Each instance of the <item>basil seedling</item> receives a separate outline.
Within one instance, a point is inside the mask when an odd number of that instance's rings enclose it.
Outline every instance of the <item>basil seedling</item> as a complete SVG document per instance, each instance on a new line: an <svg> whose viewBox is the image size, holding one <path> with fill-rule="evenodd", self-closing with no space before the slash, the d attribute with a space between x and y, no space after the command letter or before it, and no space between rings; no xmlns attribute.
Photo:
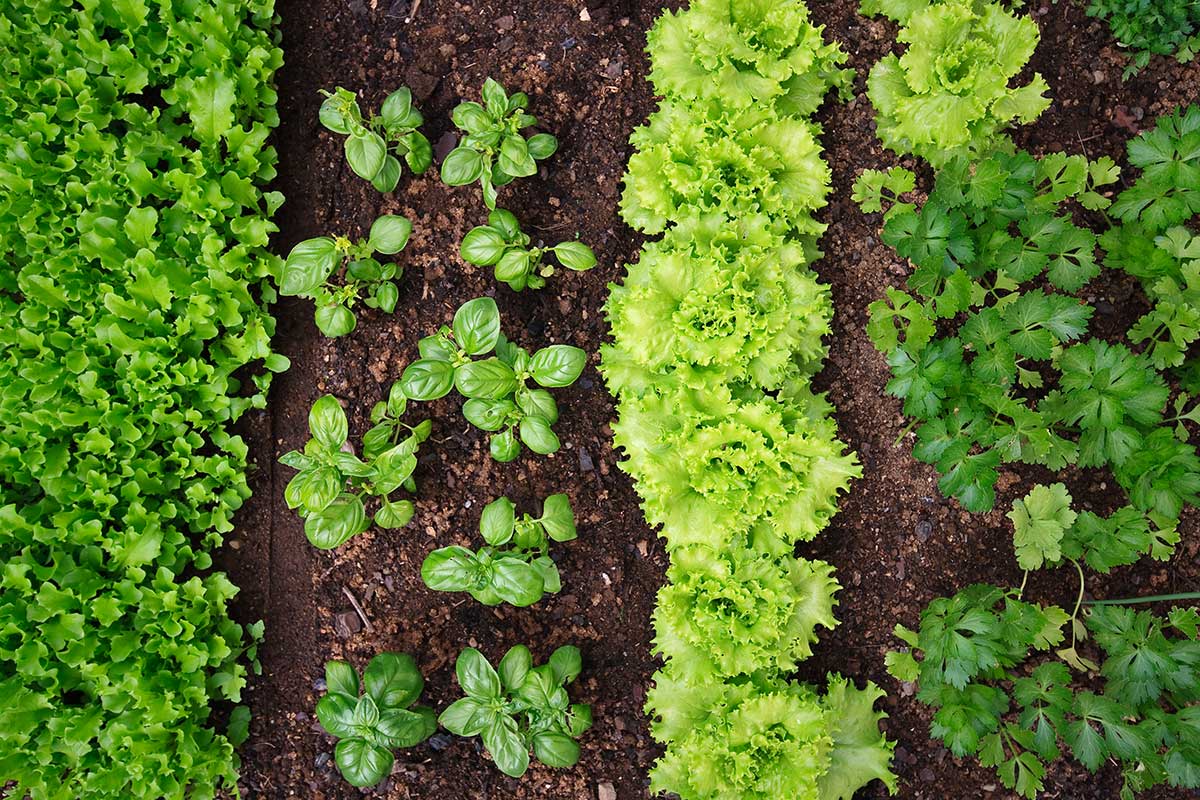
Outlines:
<svg viewBox="0 0 1200 800"><path fill-rule="evenodd" d="M510 183L516 178L534 175L537 170L536 161L546 159L557 150L558 140L550 134L539 133L526 138L521 131L537 124L537 119L524 111L530 98L520 91L510 96L498 82L488 77L482 89L482 103L462 102L452 112L452 120L465 134L455 149L448 154L441 166L441 179L451 187L480 182L484 200L489 209L496 209L496 188Z"/></svg>
<svg viewBox="0 0 1200 800"><path fill-rule="evenodd" d="M385 98L379 115L365 122L355 94L338 86L334 92L322 92L326 97L319 111L319 120L329 131L348 136L343 145L347 162L356 175L370 181L379 192L392 192L396 187L402 172L401 159L405 161L414 174L424 173L432 163L432 148L426 137L417 129L424 121L420 112L413 106L411 92L407 87L402 87Z"/></svg>
<svg viewBox="0 0 1200 800"><path fill-rule="evenodd" d="M499 312L494 299L484 297L467 302L455 313L453 324L419 341L420 359L407 366L399 380L407 397L414 400L435 400L455 389L467 399L462 412L469 423L493 434L488 445L493 459L506 463L518 457L523 442L534 453L547 454L557 451L561 443L551 427L558 419L557 403L546 389L569 386L577 380L587 361L583 350L568 345L550 345L533 354L507 340L501 332ZM529 380L545 388L529 388ZM496 355L475 360L475 356L484 356L494 351Z"/></svg>
<svg viewBox="0 0 1200 800"><path fill-rule="evenodd" d="M394 311L400 293L395 281L402 275L402 268L394 263L381 263L373 257L375 253L396 254L406 247L413 227L407 218L395 215L385 215L375 220L366 239L353 242L347 237L319 237L302 241L293 248L283 264L280 288L281 295L311 298L316 301L315 322L323 334L329 337L337 337L350 333L356 326L356 319L352 309L364 289L367 293L364 305L390 313ZM344 282L341 286L333 284L330 279L345 265Z"/></svg>
<svg viewBox="0 0 1200 800"><path fill-rule="evenodd" d="M531 238L522 231L515 215L505 209L495 209L489 215L487 225L475 227L464 237L460 249L461 258L470 263L483 266L494 266L495 278L519 292L525 288L540 289L555 270L554 265L542 263L545 256L552 253L561 265L574 271L587 271L596 265L596 257L588 246L578 241L566 241L551 247L529 247Z"/></svg>
<svg viewBox="0 0 1200 800"><path fill-rule="evenodd" d="M459 545L432 551L422 564L421 577L428 588L438 591L465 591L481 603L490 606L506 603L519 607L529 606L539 601L547 593L555 594L562 588L558 567L548 554L550 541L564 542L576 539L576 528L573 514L567 494L555 494L545 499L542 517L535 518L526 514L517 519L513 503L503 496L484 507L479 524L480 531L488 545L475 552Z"/></svg>
<svg viewBox="0 0 1200 800"><path fill-rule="evenodd" d="M339 739L334 751L334 760L343 777L355 787L368 787L379 783L390 774L394 761L393 750L417 745L430 737L438 726L433 709L413 705L424 689L424 680L415 662L410 655L385 652L373 657L362 676L362 695L358 673L352 665L341 661L331 661L326 664L327 694L317 702L316 717L326 731Z"/></svg>
<svg viewBox="0 0 1200 800"><path fill-rule="evenodd" d="M552 767L569 767L577 763L581 751L576 741L593 723L590 705L571 704L566 688L581 672L581 654L575 646L558 647L545 665L534 667L529 649L521 644L507 651L496 669L474 647L463 650L457 659L456 675L465 695L443 711L439 718L441 725L456 735L467 737L479 735L497 767L508 776L521 777L528 768L531 747L538 761Z"/></svg>
<svg viewBox="0 0 1200 800"><path fill-rule="evenodd" d="M311 544L322 549L336 548L369 527L364 498L377 498L382 502L374 515L375 524L384 528L399 528L407 524L415 512L410 500L393 501L389 497L401 488L414 493L416 486L413 478L418 447L429 435L432 425L428 419L413 428L400 421L408 401L399 385L394 384L386 403L377 404L370 415L374 426L364 437L361 460L348 447L348 420L337 399L331 395L320 397L309 411L309 427L313 437L305 445L303 451L291 451L280 458L280 462L299 471L287 485L284 496L289 508L298 509L305 520L305 533Z"/></svg>

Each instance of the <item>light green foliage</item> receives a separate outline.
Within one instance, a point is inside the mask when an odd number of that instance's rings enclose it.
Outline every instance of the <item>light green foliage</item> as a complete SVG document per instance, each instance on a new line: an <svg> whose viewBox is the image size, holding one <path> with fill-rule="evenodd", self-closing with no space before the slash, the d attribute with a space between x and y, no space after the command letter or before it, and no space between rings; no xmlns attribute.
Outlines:
<svg viewBox="0 0 1200 800"><path fill-rule="evenodd" d="M1063 483L1056 483L1049 486L1038 485L1024 498L1014 502L1012 510L1007 515L1014 525L1014 543L1019 566L1025 570L1039 569L1047 562L1058 562L1062 555L1062 540L1065 533L1076 520L1077 514L1070 509L1071 497Z"/></svg>
<svg viewBox="0 0 1200 800"><path fill-rule="evenodd" d="M368 294L363 304L390 314L394 311L400 292L394 281L400 278L404 269L393 262L381 263L373 257L377 254L396 254L406 247L413 227L407 218L395 215L384 215L374 221L367 237L356 242L344 237L319 237L302 241L293 248L284 262L279 281L281 295L313 298L316 303L315 321L322 334L332 338L346 335L355 329L357 320L352 310L364 289ZM334 276L340 276L341 286L333 283Z"/></svg>
<svg viewBox="0 0 1200 800"><path fill-rule="evenodd" d="M538 125L538 119L526 112L529 99L523 91L509 95L498 82L488 77L482 89L482 104L472 101L461 102L452 112L452 120L465 135L446 157L441 166L441 178L449 186L459 186L479 182L485 203L489 209L496 209L497 189L518 178L532 176L538 171L536 162L550 157L558 148L558 140L548 133L537 133L526 137L521 131Z"/></svg>
<svg viewBox="0 0 1200 800"><path fill-rule="evenodd" d="M499 312L494 300L486 297L468 301L455 312L452 326L443 326L438 332L419 341L420 358L406 367L399 381L409 399L424 401L439 399L454 389L466 398L462 415L475 427L492 433L488 446L493 459L508 463L520 455L522 443L535 453L546 455L557 451L561 443L551 427L558 419L558 405L547 389L570 386L577 380L586 364L586 354L581 349L566 345L551 345L532 353L509 341L501 332ZM529 388L531 379L539 388Z"/></svg>
<svg viewBox="0 0 1200 800"><path fill-rule="evenodd" d="M811 390L810 378L821 366L833 311L827 289L810 269L824 225L812 215L825 205L831 172L821 158L818 126L809 118L832 88L849 89L844 52L826 41L799 0L697 0L684 10L664 13L647 35L652 80L663 101L634 135L620 212L633 228L663 237L647 244L605 306L614 340L601 351L601 371L618 401L614 437L651 524L660 526L672 562L654 614L655 650L666 662L646 700L653 733L666 749L651 775L651 790L694 800L846 798L876 777L897 790L889 768L892 747L879 732L875 686L860 691L831 675L828 698L787 678L810 653L820 630L833 628L836 584L829 564L795 557L795 545L814 538L835 514L838 496L861 471L838 438L829 403Z"/></svg>
<svg viewBox="0 0 1200 800"><path fill-rule="evenodd" d="M1134 51L1133 58L1125 70L1124 77L1128 78L1147 66L1153 54L1174 55L1181 64L1194 59L1200 50L1200 5L1191 0L1091 0L1087 10L1087 15L1104 19L1108 24L1113 36L1122 47Z"/></svg>
<svg viewBox="0 0 1200 800"><path fill-rule="evenodd" d="M305 522L305 533L311 544L322 549L334 549L370 526L365 501L375 497L381 503L373 516L375 525L390 529L403 527L412 519L415 508L410 500L393 501L390 496L402 488L409 492L417 490L413 474L416 468L418 447L430 436L431 424L428 419L411 428L400 420L408 403L402 389L398 382L391 387L387 401L376 404L370 417L374 425L363 438L361 458L348 443L348 420L338 400L326 394L315 402L309 413L309 429L312 436L301 451L290 451L280 458L281 463L298 470L286 487L284 496L289 508L298 509Z"/></svg>
<svg viewBox="0 0 1200 800"><path fill-rule="evenodd" d="M319 118L323 126L335 133L345 135L344 150L347 162L355 174L371 182L378 191L385 193L395 190L402 172L401 158L414 174L421 174L431 166L433 155L432 146L418 129L424 120L419 111L413 106L411 91L405 86L388 95L382 104L380 115L364 119L355 94L338 86L333 93L324 92L326 99L319 110Z"/></svg>
<svg viewBox="0 0 1200 800"><path fill-rule="evenodd" d="M261 191L275 176L276 155L265 143L277 121L273 75L283 59L274 39L271 1L211 0L193 3L12 1L0 16L0 236L5 267L0 276L0 632L0 779L8 796L68 800L210 798L235 789L237 761L232 745L246 736L246 709L233 712L228 736L214 727L213 706L239 702L262 625L245 630L226 611L238 589L212 568L212 555L249 492L245 478L247 447L230 427L247 409L264 407L270 372L286 369L288 360L271 352L274 257L265 250L282 196Z"/></svg>
<svg viewBox="0 0 1200 800"><path fill-rule="evenodd" d="M465 235L460 248L460 255L467 262L483 266L494 266L495 277L517 292L526 288L537 289L544 287L546 279L555 273L554 266L543 261L551 253L563 267L575 271L587 271L596 265L596 258L592 250L580 241L566 241L550 247L530 246L531 238L522 231L516 216L502 208L490 212L487 225L475 227Z"/></svg>
<svg viewBox="0 0 1200 800"><path fill-rule="evenodd" d="M465 695L443 711L438 721L453 734L466 737L480 736L496 767L508 776L521 777L528 768L531 750L539 762L551 767L571 767L579 761L580 749L576 740L592 725L591 707L583 704L571 704L566 687L576 680L582 669L581 653L575 646L563 646L554 651L546 664L534 667L530 650L522 644L510 649L495 668L474 648L464 648L456 661L456 672L459 684Z"/></svg>
<svg viewBox="0 0 1200 800"><path fill-rule="evenodd" d="M903 0L863 0L862 13L882 13L902 25L897 39L908 46L903 55L887 54L870 72L867 92L876 110L877 133L886 146L899 154L914 153L938 166L959 155L985 154L999 146L1012 146L1001 131L1012 122L1032 123L1051 102L1043 95L1050 88L1037 72L1029 83L1015 88L1009 86L1031 57L1039 39L1037 24L1029 17L1018 17L999 3L986 0Z"/></svg>
<svg viewBox="0 0 1200 800"><path fill-rule="evenodd" d="M424 689L424 678L410 655L384 652L371 659L362 676L361 687L358 673L352 665L342 661L331 661L326 664L326 694L317 702L316 716L323 729L338 739L334 752L334 761L340 773L354 787L367 787L380 783L390 774L394 761L393 750L417 745L430 737L437 727L434 711L427 707L414 705Z"/></svg>
<svg viewBox="0 0 1200 800"><path fill-rule="evenodd" d="M488 607L506 603L520 607L532 605L548 593L558 593L562 585L558 568L549 555L550 542L573 541L577 535L574 517L567 494L555 494L545 499L542 516L535 518L527 514L516 518L514 504L503 496L484 507L478 528L488 545L475 552L461 546L440 548L430 553L423 562L421 572L423 582L431 589L439 591L464 591Z"/></svg>
<svg viewBox="0 0 1200 800"><path fill-rule="evenodd" d="M901 680L918 680L918 698L936 708L931 732L958 756L976 755L984 765L994 767L1005 786L1032 800L1042 788L1047 764L1068 753L1093 773L1110 758L1120 765L1124 780L1122 799L1159 785L1200 789L1196 703L1200 698L1200 643L1196 637L1197 610L1174 608L1166 618L1120 606L1097 606L1079 625L1071 640L1090 634L1103 658L1099 665L1079 656L1074 645L1056 654L1074 668L1100 672L1104 683L1099 693L1084 688L1061 661L1046 661L1028 670L1026 661L1061 642L1069 616L1060 608L1023 602L1016 591L979 584L930 604L922 614L919 634L901 631L919 659L915 676L903 669L895 673ZM907 656L888 660L890 664L915 663Z"/></svg>

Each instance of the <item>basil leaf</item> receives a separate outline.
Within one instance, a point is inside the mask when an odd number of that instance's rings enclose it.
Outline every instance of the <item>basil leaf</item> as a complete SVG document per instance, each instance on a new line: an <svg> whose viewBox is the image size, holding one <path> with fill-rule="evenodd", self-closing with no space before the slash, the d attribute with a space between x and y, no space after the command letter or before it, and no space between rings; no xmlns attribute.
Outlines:
<svg viewBox="0 0 1200 800"><path fill-rule="evenodd" d="M591 706L584 704L572 704L568 716L568 730L570 735L575 737L579 736L592 726L593 720Z"/></svg>
<svg viewBox="0 0 1200 800"><path fill-rule="evenodd" d="M310 409L308 420L308 428L317 442L332 450L339 450L348 438L348 421L345 413L336 397L326 394L317 400Z"/></svg>
<svg viewBox="0 0 1200 800"><path fill-rule="evenodd" d="M454 370L454 383L459 392L466 397L488 400L496 400L511 394L517 386L516 377L511 367L504 364L494 357L465 364Z"/></svg>
<svg viewBox="0 0 1200 800"><path fill-rule="evenodd" d="M342 775L351 785L362 788L372 786L381 782L390 774L395 759L388 750L370 743L360 738L348 738L340 741L335 748L335 762Z"/></svg>
<svg viewBox="0 0 1200 800"><path fill-rule="evenodd" d="M315 322L322 334L330 338L336 338L348 334L356 328L356 319L353 313L345 307L340 305L319 306L315 313Z"/></svg>
<svg viewBox="0 0 1200 800"><path fill-rule="evenodd" d="M524 681L527 674L532 667L532 656L530 650L525 645L517 645L509 649L498 665L498 673L505 688L510 692L514 692Z"/></svg>
<svg viewBox="0 0 1200 800"><path fill-rule="evenodd" d="M489 444L489 452L494 460L501 463L507 463L516 459L520 452L520 445L511 429L492 435Z"/></svg>
<svg viewBox="0 0 1200 800"><path fill-rule="evenodd" d="M404 392L411 399L419 401L435 400L444 396L453 388L455 379L455 370L450 364L444 361L428 359L420 359L407 366L402 374L400 382Z"/></svg>
<svg viewBox="0 0 1200 800"><path fill-rule="evenodd" d="M535 453L546 455L557 451L560 446L560 441L544 418L537 416L526 416L520 421L519 431L521 441Z"/></svg>
<svg viewBox="0 0 1200 800"><path fill-rule="evenodd" d="M489 700L500 696L501 692L500 680L496 672L480 651L474 648L468 647L461 652L456 662L456 673L460 686L470 696L485 700Z"/></svg>
<svg viewBox="0 0 1200 800"><path fill-rule="evenodd" d="M449 362L454 360L457 356L457 351L455 347L446 337L439 334L423 337L418 343L418 349L422 358Z"/></svg>
<svg viewBox="0 0 1200 800"><path fill-rule="evenodd" d="M542 515L540 521L550 539L560 542L573 541L577 536L577 531L572 509L567 495L562 493L549 496L544 502Z"/></svg>
<svg viewBox="0 0 1200 800"><path fill-rule="evenodd" d="M452 546L432 551L425 559L421 568L421 578L427 587L436 591L468 591L475 585L476 571L476 561L474 553L460 546Z"/></svg>
<svg viewBox="0 0 1200 800"><path fill-rule="evenodd" d="M337 266L339 256L334 239L327 237L319 237L302 241L293 247L283 265L280 283L280 293L285 296L305 296L310 295L329 279Z"/></svg>
<svg viewBox="0 0 1200 800"><path fill-rule="evenodd" d="M382 311L389 314L393 312L397 304L399 297L399 291L397 286L389 281L378 283L375 289L374 298L377 305Z"/></svg>
<svg viewBox="0 0 1200 800"><path fill-rule="evenodd" d="M490 77L485 80L481 93L488 114L494 119L498 119L504 116L508 109L508 94L500 84Z"/></svg>
<svg viewBox="0 0 1200 800"><path fill-rule="evenodd" d="M492 586L501 599L515 607L525 607L536 603L544 594L543 583L538 570L519 558L498 558L493 570Z"/></svg>
<svg viewBox="0 0 1200 800"><path fill-rule="evenodd" d="M540 133L532 136L526 142L529 154L535 159L540 161L547 158L555 153L558 147L558 141L553 135L545 133Z"/></svg>
<svg viewBox="0 0 1200 800"><path fill-rule="evenodd" d="M486 707L479 701L471 697L463 697L453 703L444 710L438 718L438 722L449 731L455 735L467 737L478 735L486 724Z"/></svg>
<svg viewBox="0 0 1200 800"><path fill-rule="evenodd" d="M442 163L440 172L443 182L450 186L458 186L470 184L480 179L484 172L484 165L482 157L479 153L459 145L456 149L450 152Z"/></svg>
<svg viewBox="0 0 1200 800"><path fill-rule="evenodd" d="M469 355L481 355L494 349L500 336L500 315L495 300L489 297L480 297L463 304L455 313L452 325L454 336L459 346Z"/></svg>
<svg viewBox="0 0 1200 800"><path fill-rule="evenodd" d="M580 755L579 745L567 735L555 732L543 732L535 735L533 741L534 754L542 763L552 767L570 767L578 762Z"/></svg>
<svg viewBox="0 0 1200 800"><path fill-rule="evenodd" d="M574 271L587 271L596 265L597 261L593 251L586 245L578 241L569 241L560 243L553 248L556 257L564 267Z"/></svg>
<svg viewBox="0 0 1200 800"><path fill-rule="evenodd" d="M380 108L380 118L387 129L394 129L405 127L415 127L423 122L418 111L414 126L412 116L415 109L413 108L411 90L407 87L401 87L387 96Z"/></svg>
<svg viewBox="0 0 1200 800"><path fill-rule="evenodd" d="M555 594L561 591L562 586L560 573L554 561L548 556L541 556L530 562L538 571L542 579L544 591L551 594Z"/></svg>
<svg viewBox="0 0 1200 800"><path fill-rule="evenodd" d="M360 499L348 493L343 493L332 503L324 509L309 516L305 521L305 533L310 542L320 549L334 549L368 528L365 510Z"/></svg>
<svg viewBox="0 0 1200 800"><path fill-rule="evenodd" d="M384 215L375 220L371 227L368 239L368 245L378 252L386 254L395 254L404 248L410 237L412 229L412 224L407 218L397 215Z"/></svg>
<svg viewBox="0 0 1200 800"><path fill-rule="evenodd" d="M478 265L489 266L496 263L504 255L508 244L500 232L490 226L477 226L467 233L460 246L460 255L466 262Z"/></svg>
<svg viewBox="0 0 1200 800"><path fill-rule="evenodd" d="M495 209L490 212L488 218L488 224L497 231L509 242L519 242L523 239L526 244L529 238L523 235L518 221L515 215L504 209Z"/></svg>
<svg viewBox="0 0 1200 800"><path fill-rule="evenodd" d="M515 506L507 497L501 497L486 505L483 510L480 521L480 531L483 537L490 545L497 546L502 545L511 540L515 527Z"/></svg>
<svg viewBox="0 0 1200 800"><path fill-rule="evenodd" d="M464 404L462 412L465 419L473 425L483 430L491 432L499 430L504 427L510 414L516 411L516 407L510 400L491 400L469 399Z"/></svg>
<svg viewBox="0 0 1200 800"><path fill-rule="evenodd" d="M526 389L517 393L517 407L527 415L534 415L543 417L552 425L558 420L559 416L557 404L552 395L544 389Z"/></svg>
<svg viewBox="0 0 1200 800"><path fill-rule="evenodd" d="M331 693L337 693L347 695L356 701L359 694L359 680L357 672L354 667L346 662L334 660L326 663L325 668L327 690Z"/></svg>
<svg viewBox="0 0 1200 800"><path fill-rule="evenodd" d="M338 738L345 738L353 735L356 729L353 719L354 712L356 705L356 699L346 694L336 693L332 691L319 699L316 708L316 715L319 722L326 732Z"/></svg>
<svg viewBox="0 0 1200 800"><path fill-rule="evenodd" d="M552 345L537 351L533 356L530 365L533 379L542 386L552 388L569 386L577 380L586 364L586 354L579 348L566 345Z"/></svg>
<svg viewBox="0 0 1200 800"><path fill-rule="evenodd" d="M387 401L387 413L394 417L399 417L405 413L408 399L399 381L392 384L389 390Z"/></svg>
<svg viewBox="0 0 1200 800"><path fill-rule="evenodd" d="M351 278L358 281L376 281L382 279L383 275L383 266L380 262L373 258L361 258L350 261L347 267L347 275Z"/></svg>
<svg viewBox="0 0 1200 800"><path fill-rule="evenodd" d="M566 645L555 650L548 662L560 685L565 685L575 681L582 669L582 663L581 654L578 648L572 645Z"/></svg>
<svg viewBox="0 0 1200 800"><path fill-rule="evenodd" d="M499 770L512 777L520 777L526 772L529 762L528 750L517 731L517 723L510 717L499 715L481 734L485 747Z"/></svg>
<svg viewBox="0 0 1200 800"><path fill-rule="evenodd" d="M397 502L385 501L376 513L374 518L375 524L382 528L389 529L396 529L404 527L413 519L415 508L412 502L407 500Z"/></svg>
<svg viewBox="0 0 1200 800"><path fill-rule="evenodd" d="M510 135L504 137L501 143L499 157L497 163L501 170L514 177L525 177L533 175L537 172L536 162L529 152L525 139L519 135Z"/></svg>
<svg viewBox="0 0 1200 800"><path fill-rule="evenodd" d="M436 720L432 709L420 707L412 709L394 708L382 711L376 729L377 733L386 739L391 747L400 748L412 747L428 739L436 729Z"/></svg>
<svg viewBox="0 0 1200 800"><path fill-rule="evenodd" d="M387 154L379 170L370 180L374 188L381 193L389 193L395 190L402 172L400 161L391 154Z"/></svg>
<svg viewBox="0 0 1200 800"><path fill-rule="evenodd" d="M455 125L468 133L478 133L488 128L492 122L491 118L481 105L472 101L458 104L452 112L451 118Z"/></svg>
<svg viewBox="0 0 1200 800"><path fill-rule="evenodd" d="M405 160L414 174L423 174L433 163L433 149L427 138L419 132L415 131L407 136L405 141L409 151L405 155Z"/></svg>
<svg viewBox="0 0 1200 800"><path fill-rule="evenodd" d="M353 132L346 140L344 145L345 155L349 165L356 175L367 180L372 180L380 171L383 167L387 153L386 142L377 134L370 131L363 130Z"/></svg>
<svg viewBox="0 0 1200 800"><path fill-rule="evenodd" d="M354 95L346 90L338 87L333 94L327 97L320 106L318 117L322 125L332 132L344 135L348 135L355 127L359 127L358 119L349 115L351 109L357 109L357 104L354 99Z"/></svg>
<svg viewBox="0 0 1200 800"><path fill-rule="evenodd" d="M372 658L363 674L363 683L366 693L371 696L380 709L406 708L417 700L424 688L424 679L411 655L383 652Z"/></svg>
<svg viewBox="0 0 1200 800"><path fill-rule="evenodd" d="M495 277L502 282L509 283L518 282L528 276L532 269L530 254L525 250L513 248L508 250L502 254L495 266Z"/></svg>

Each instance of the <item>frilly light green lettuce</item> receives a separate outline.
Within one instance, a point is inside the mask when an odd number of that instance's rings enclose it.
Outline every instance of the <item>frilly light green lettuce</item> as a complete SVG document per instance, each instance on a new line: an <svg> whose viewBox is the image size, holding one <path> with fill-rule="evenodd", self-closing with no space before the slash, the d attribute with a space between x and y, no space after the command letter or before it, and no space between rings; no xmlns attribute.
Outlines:
<svg viewBox="0 0 1200 800"><path fill-rule="evenodd" d="M937 167L962 154L975 154L1012 145L1001 130L1015 119L1025 124L1037 118L1049 105L1047 82L1036 72L1028 84L1012 89L1009 84L1031 58L1039 39L1037 24L1029 17L1018 17L997 3L980 0L864 0L862 13L883 13L903 25L897 39L909 46L903 55L887 54L869 73L868 94L875 107L878 136L888 148L900 154L915 153Z"/></svg>

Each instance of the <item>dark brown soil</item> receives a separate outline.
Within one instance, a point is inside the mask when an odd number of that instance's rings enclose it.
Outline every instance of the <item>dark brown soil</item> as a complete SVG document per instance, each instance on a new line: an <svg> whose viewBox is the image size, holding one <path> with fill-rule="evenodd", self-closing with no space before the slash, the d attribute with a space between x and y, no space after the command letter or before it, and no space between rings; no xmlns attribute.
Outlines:
<svg viewBox="0 0 1200 800"><path fill-rule="evenodd" d="M242 588L239 615L268 622L262 674L247 694L255 717L243 757L243 795L249 798L403 798L449 800L645 798L647 771L657 754L641 708L652 671L649 619L666 560L609 445L613 405L592 365L577 385L559 392L563 449L552 458L525 456L510 466L490 461L483 435L463 422L453 399L414 406L410 419L433 418L436 432L421 455L416 520L402 531L367 533L331 554L313 550L281 496L291 471L276 464L279 455L304 443L307 408L324 391L344 400L355 436L366 430L366 415L416 353L416 340L443 324L461 302L486 293L498 297L506 334L530 347L569 342L594 354L607 333L600 306L641 243L615 214L629 133L655 106L645 76L644 35L660 5L622 0L585 8L582 2L422 0L413 17L407 0L280 0L287 65L280 74L279 187L288 198L279 218L278 252L322 232L359 234L380 213L402 213L414 221L397 312L390 316L364 310L354 334L334 342L318 337L307 301L280 302L278 346L294 363L273 387L270 409L245 423L257 467L252 500L224 563ZM897 403L883 396L886 367L863 333L867 304L904 276L904 265L877 238L878 219L863 216L850 200L850 184L861 169L895 163L873 138L873 113L863 93L865 72L892 45L894 27L855 15L855 1L813 2L813 13L846 48L860 76L857 100L821 112L836 183L819 272L832 284L837 311L830 361L821 379L836 404L844 438L860 454L865 471L834 523L806 554L834 562L844 585L837 628L803 670L807 679L832 669L883 685L903 798L1008 798L993 772L954 758L928 737L928 711L882 669L895 622L913 625L927 601L976 581L1019 581L1002 513L971 516L939 495L932 470L912 460L909 443L893 444L904 425ZM361 666L381 649L412 652L428 679L424 702L440 708L457 695L452 666L457 650L473 644L493 658L520 641L542 658L567 641L582 648L586 667L574 694L594 706L596 725L586 736L582 763L571 771L534 767L521 782L503 777L476 744L444 736L399 755L393 776L381 788L360 793L341 781L330 761L332 743L312 716L327 658L346 658ZM345 168L340 142L317 125L318 89L344 85L374 108L395 86L412 86L433 143L449 129L449 110L490 76L532 95L532 110L562 143L542 174L501 192L501 200L533 234L555 242L578 234L596 249L601 264L589 273L556 275L543 292L515 294L495 283L489 270L461 263L456 244L486 216L476 188L447 189L431 171L384 198ZM1039 122L1018 134L1019 142L1037 152L1060 149L1121 158L1126 140L1159 113L1200 97L1200 69L1157 58L1139 78L1121 83L1122 60L1103 26L1066 2L1032 9L1044 35L1034 65L1052 85L1055 103ZM565 590L530 609L487 609L465 597L429 592L419 580L419 564L433 547L476 541L477 514L484 503L504 493L530 512L548 493L569 492L580 523L580 540L556 547ZM1187 515L1181 549L1172 563L1141 565L1091 583L1092 591L1110 596L1196 587L1197 515ZM1116 772L1094 776L1060 765L1048 777L1045 798L1115 798ZM1130 321L1127 284L1105 283L1097 301L1122 327ZM1038 598L1065 602L1073 582L1054 575L1031 588ZM1000 508L1028 489L1033 475L1003 475ZM372 628L357 623L349 594L364 607ZM877 784L859 797L886 796ZM1185 795L1163 791L1153 797L1173 800Z"/></svg>

